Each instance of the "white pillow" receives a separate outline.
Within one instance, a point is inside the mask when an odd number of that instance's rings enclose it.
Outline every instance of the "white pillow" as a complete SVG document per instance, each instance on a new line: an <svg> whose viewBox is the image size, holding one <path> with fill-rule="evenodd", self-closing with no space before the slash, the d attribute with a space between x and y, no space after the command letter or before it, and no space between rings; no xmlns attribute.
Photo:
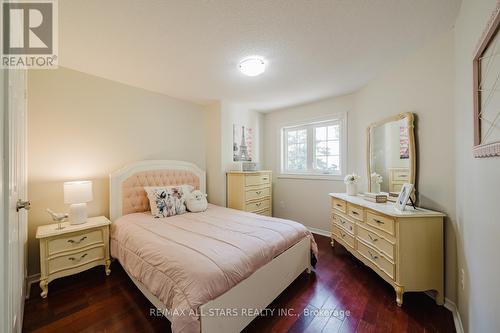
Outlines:
<svg viewBox="0 0 500 333"><path fill-rule="evenodd" d="M149 200L152 215L157 218L173 216L186 213L186 204L185 206L186 196L192 192L193 186L185 184L186 185L158 187L144 187Z"/></svg>

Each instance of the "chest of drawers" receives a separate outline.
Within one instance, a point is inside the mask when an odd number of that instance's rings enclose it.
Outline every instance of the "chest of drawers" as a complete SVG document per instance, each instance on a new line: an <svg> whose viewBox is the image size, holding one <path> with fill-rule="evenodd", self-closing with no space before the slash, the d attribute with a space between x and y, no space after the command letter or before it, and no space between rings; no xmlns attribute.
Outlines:
<svg viewBox="0 0 500 333"><path fill-rule="evenodd" d="M396 294L396 302L400 307L403 302L403 293L409 291L423 291L434 290L436 294L436 302L441 305L444 303L444 264L443 223L444 214L420 208L415 211L412 207L402 212L397 211L391 203L380 204L367 201L358 196L349 196L343 193L330 193L331 201L331 229L332 246L337 242L342 245L352 254L394 287Z"/></svg>
<svg viewBox="0 0 500 333"><path fill-rule="evenodd" d="M272 216L272 176L271 171L241 172L232 171L232 172L227 173L227 207L252 212L268 216Z"/></svg>

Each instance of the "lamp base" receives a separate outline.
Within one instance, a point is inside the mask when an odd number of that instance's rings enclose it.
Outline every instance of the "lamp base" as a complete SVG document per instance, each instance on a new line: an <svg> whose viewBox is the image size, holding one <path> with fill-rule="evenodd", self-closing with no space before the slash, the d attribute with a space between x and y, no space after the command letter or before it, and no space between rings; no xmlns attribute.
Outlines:
<svg viewBox="0 0 500 333"><path fill-rule="evenodd" d="M71 225L82 224L86 222L87 218L87 204L85 203L81 203L77 204L71 204L70 207L69 221Z"/></svg>

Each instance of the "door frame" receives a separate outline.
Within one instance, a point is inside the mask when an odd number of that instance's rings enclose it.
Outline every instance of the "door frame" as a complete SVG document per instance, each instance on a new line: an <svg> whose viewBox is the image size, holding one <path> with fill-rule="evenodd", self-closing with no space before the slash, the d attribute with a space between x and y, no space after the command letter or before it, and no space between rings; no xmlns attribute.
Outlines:
<svg viewBox="0 0 500 333"><path fill-rule="evenodd" d="M6 165L8 162L8 156L4 153L6 152L5 145L6 142L5 137L7 135L6 126L8 126L6 119L8 104L7 96L8 94L8 81L7 70L0 70L0 95L3 102L0 106L0 151L1 155L0 172L0 210L3 214L0 214L0 276L1 280L0 287L0 330L3 332L8 332L9 325L7 320L8 306L8 295L7 291L8 279L8 272L6 268L8 261L8 222L8 209L4 209L8 207L8 194L6 190L8 182L8 169Z"/></svg>

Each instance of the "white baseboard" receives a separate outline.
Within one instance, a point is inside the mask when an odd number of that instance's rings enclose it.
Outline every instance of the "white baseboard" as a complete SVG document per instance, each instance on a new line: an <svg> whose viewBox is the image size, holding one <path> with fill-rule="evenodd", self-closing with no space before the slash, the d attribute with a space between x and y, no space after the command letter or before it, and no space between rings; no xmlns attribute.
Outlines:
<svg viewBox="0 0 500 333"><path fill-rule="evenodd" d="M444 303L445 308L446 308L452 312L456 331L458 333L464 333L464 331L459 311L455 303L450 300L446 298L445 299L445 305Z"/></svg>
<svg viewBox="0 0 500 333"><path fill-rule="evenodd" d="M37 283L40 281L40 274L38 273L39 274L34 274L27 277L26 282L27 289L26 292L26 299L30 299L30 295L32 284Z"/></svg>
<svg viewBox="0 0 500 333"><path fill-rule="evenodd" d="M331 236L331 232L320 229L315 228L311 227L307 227L311 233L317 234L320 235L329 237Z"/></svg>
<svg viewBox="0 0 500 333"><path fill-rule="evenodd" d="M464 331L460 315L458 308L454 302L445 297L443 306L451 312L453 316L455 327L457 333L464 333ZM434 294L431 292L425 292L425 294L434 300L435 300Z"/></svg>

